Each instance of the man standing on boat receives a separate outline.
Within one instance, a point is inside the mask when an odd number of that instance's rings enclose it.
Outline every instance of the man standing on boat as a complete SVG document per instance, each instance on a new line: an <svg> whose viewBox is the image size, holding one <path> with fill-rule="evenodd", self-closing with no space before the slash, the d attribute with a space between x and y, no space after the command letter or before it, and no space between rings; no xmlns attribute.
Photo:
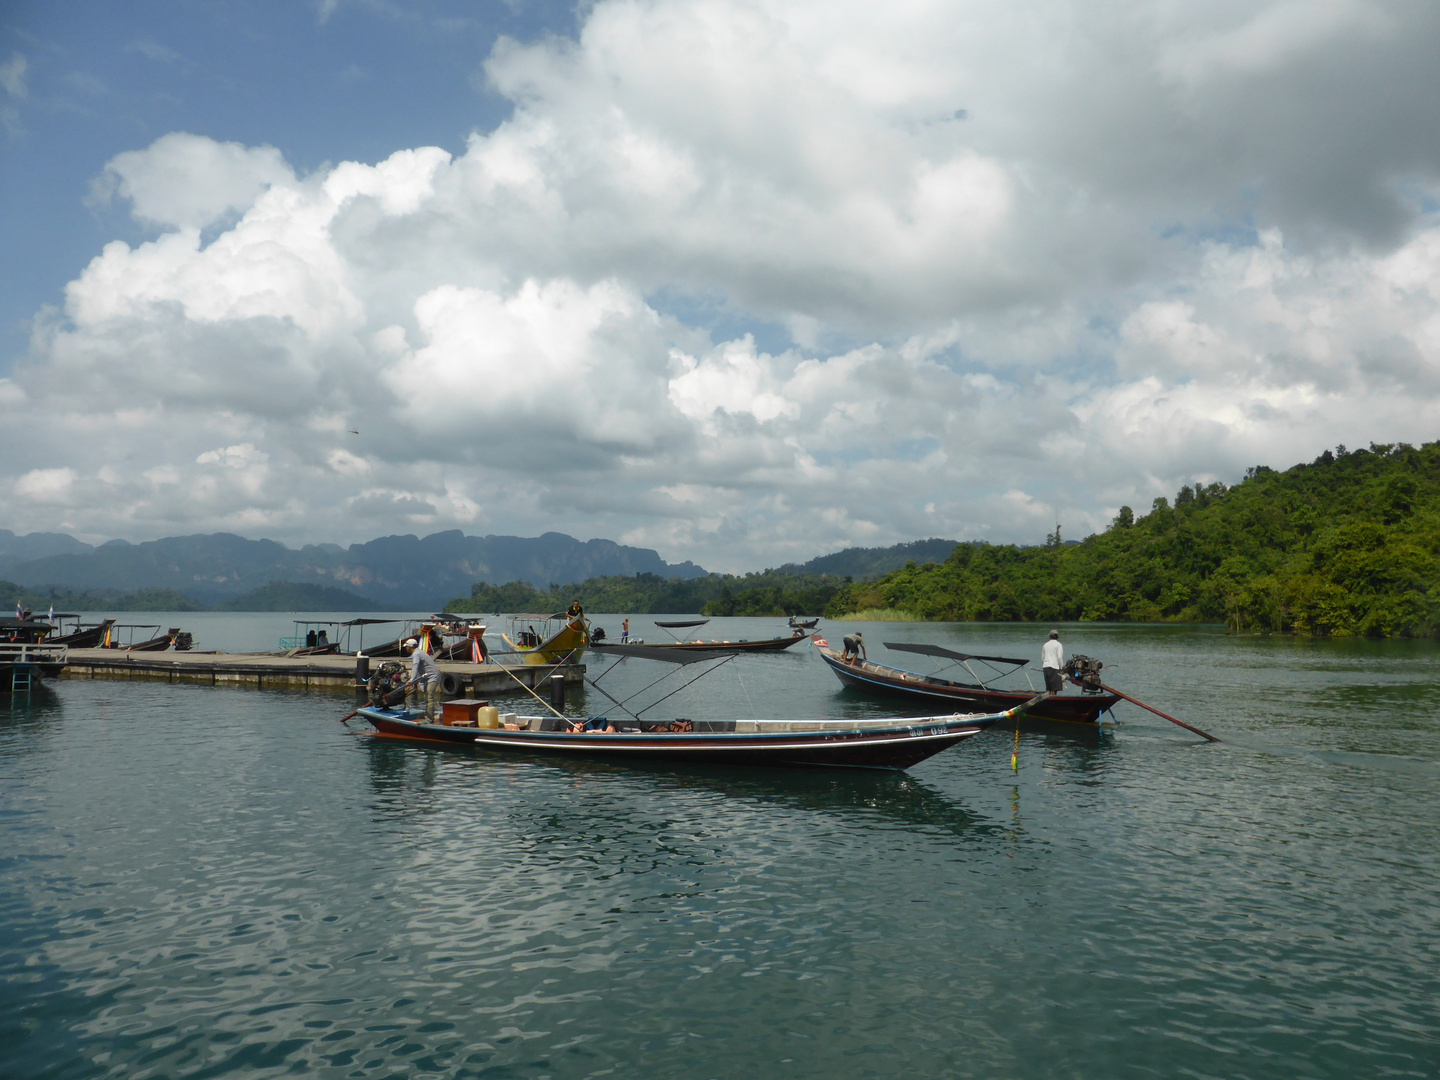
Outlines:
<svg viewBox="0 0 1440 1080"><path fill-rule="evenodd" d="M411 668L409 681L406 685L406 709L416 711L418 694L423 691L425 698L425 710L428 721L434 723L438 714L441 678L438 666L432 657L420 645L418 639L412 637L404 644L411 652Z"/></svg>
<svg viewBox="0 0 1440 1080"><path fill-rule="evenodd" d="M854 634L843 636L843 660L848 663L853 663L866 658L862 633L858 631Z"/></svg>
<svg viewBox="0 0 1440 1080"><path fill-rule="evenodd" d="M629 620L627 616L622 622L622 629L620 641L623 644L628 643L629 633Z"/></svg>
<svg viewBox="0 0 1440 1080"><path fill-rule="evenodd" d="M1059 632L1052 629L1048 639L1042 647L1042 666L1045 682L1045 688L1048 693L1060 693L1064 686L1062 672L1064 664L1063 655L1063 648L1059 640Z"/></svg>

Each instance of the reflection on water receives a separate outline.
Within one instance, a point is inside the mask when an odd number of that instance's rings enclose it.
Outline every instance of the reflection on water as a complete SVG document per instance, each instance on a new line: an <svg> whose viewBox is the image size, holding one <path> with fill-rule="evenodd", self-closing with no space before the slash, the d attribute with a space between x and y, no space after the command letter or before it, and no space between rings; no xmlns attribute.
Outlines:
<svg viewBox="0 0 1440 1080"><path fill-rule="evenodd" d="M904 774L613 765L403 747L333 723L349 706L334 697L139 683L63 682L54 696L0 711L0 1076L243 1076L309 1071L342 1076L1126 1076L1431 1076L1436 1040L1440 827L1432 810L1440 741L1432 698L1440 657L1432 642L1385 648L1229 638L1209 628L1063 627L1065 647L1113 662L1114 684L1226 739L1215 745L1130 708L1113 731L1054 724L1021 729L1017 775L1009 771L1014 729L991 731ZM813 716L876 705L844 692L815 656L749 657L730 686L688 692L677 714ZM1040 644L1042 627L876 627L874 632L1003 655Z"/></svg>
<svg viewBox="0 0 1440 1080"><path fill-rule="evenodd" d="M957 836L987 837L993 831L989 823L956 800L911 775L847 770L748 769L652 762L636 767L577 759L500 755L469 749L408 747L376 738L369 745L373 786L378 796L377 809L401 813L426 803L428 790L461 774L476 783L502 783L511 789L527 774L548 772L574 789L587 788L608 804L640 790L646 798L661 799L682 813L714 812L717 801L812 812L830 812L852 819L863 814L877 823L936 828Z"/></svg>

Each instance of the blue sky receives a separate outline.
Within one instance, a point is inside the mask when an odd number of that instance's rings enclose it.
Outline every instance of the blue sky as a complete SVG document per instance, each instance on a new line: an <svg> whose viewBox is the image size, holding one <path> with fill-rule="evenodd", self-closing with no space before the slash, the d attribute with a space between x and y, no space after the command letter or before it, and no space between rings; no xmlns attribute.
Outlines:
<svg viewBox="0 0 1440 1080"><path fill-rule="evenodd" d="M847 0L601 0L583 5L331 0L309 3L16 3L0 10L0 518L8 528L134 539L220 529L297 544L439 530L611 537L722 570L749 570L834 550L935 536L1040 542L1057 520L1076 538L1191 481L1235 481L1254 463L1285 467L1337 444L1435 439L1440 413L1440 82L1440 9L1419 0L1219 1L1205 5L1046 0L1023 12L1000 0L918 1L892 10Z"/></svg>
<svg viewBox="0 0 1440 1080"><path fill-rule="evenodd" d="M16 103L0 171L0 247L10 254L0 264L0 321L7 330L2 361L7 367L24 347L30 318L41 304L59 304L65 283L110 239L141 240L145 234L122 208L85 206L90 184L111 157L175 130L202 133L217 140L274 145L302 173L346 159L376 161L408 146L433 145L459 150L472 129L490 130L511 112L511 103L488 89L481 66L499 34L525 40L575 32L574 8L567 3L437 2L398 5L337 2L329 12L315 4L226 0L222 2L134 0L126 3L13 0L0 12L0 62L23 55L27 96Z"/></svg>

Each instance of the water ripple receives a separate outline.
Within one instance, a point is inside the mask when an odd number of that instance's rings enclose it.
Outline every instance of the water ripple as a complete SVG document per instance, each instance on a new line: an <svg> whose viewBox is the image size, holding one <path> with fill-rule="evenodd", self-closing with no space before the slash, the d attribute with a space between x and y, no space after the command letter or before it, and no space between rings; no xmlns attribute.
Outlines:
<svg viewBox="0 0 1440 1080"><path fill-rule="evenodd" d="M1244 727L1235 743L1204 747L1162 722L1125 723L1117 733L1026 731L1012 777L1010 733L990 733L903 776L658 768L638 770L415 749L344 734L330 697L75 682L50 704L0 717L0 1074L9 1077L232 1077L315 1071L328 1076L892 1076L896 1075L1294 1077L1431 1076L1435 1065L1440 829L1432 813L1436 725L1383 717L1395 687L1344 704L1375 741L1337 749L1316 734L1310 697L1281 695L1243 724L1213 688L1193 704L1196 721ZM1325 728L1356 733L1329 713Z"/></svg>

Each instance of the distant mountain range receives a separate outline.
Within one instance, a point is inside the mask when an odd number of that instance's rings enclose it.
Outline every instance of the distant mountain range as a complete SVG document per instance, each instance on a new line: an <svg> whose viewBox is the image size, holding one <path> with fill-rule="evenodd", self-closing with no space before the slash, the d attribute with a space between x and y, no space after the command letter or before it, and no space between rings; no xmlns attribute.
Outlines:
<svg viewBox="0 0 1440 1080"><path fill-rule="evenodd" d="M500 536L471 537L455 530L425 536L390 536L347 547L331 544L308 545L296 551L270 540L250 540L224 533L167 538L135 544L116 539L95 547L62 533L34 533L22 536L0 528L0 578L24 587L28 604L45 603L47 593L111 605L123 598L151 609L217 608L227 610L438 610L453 597L466 596L477 581L495 585L524 580L540 590L596 578L648 574L667 579L707 577L706 570L690 562L668 564L654 551L597 539L583 542L558 532L531 538ZM957 541L929 539L882 548L851 548L766 572L787 575L819 574L869 581L906 564L944 561Z"/></svg>
<svg viewBox="0 0 1440 1080"><path fill-rule="evenodd" d="M469 594L472 583L524 580L541 587L577 582L596 576L650 573L666 578L705 576L706 570L691 563L667 564L654 550L625 546L601 538L584 542L560 533L547 533L534 539L511 536L471 537L455 529L420 538L413 535L390 536L347 547L332 544L308 545L296 551L271 540L250 540L224 533L167 538L135 544L116 539L94 547L61 533L33 533L22 537L0 529L0 577L32 589L50 587L66 590L105 589L128 591L169 588L208 608L278 582L342 589L372 600L380 609L436 609L453 596Z"/></svg>

